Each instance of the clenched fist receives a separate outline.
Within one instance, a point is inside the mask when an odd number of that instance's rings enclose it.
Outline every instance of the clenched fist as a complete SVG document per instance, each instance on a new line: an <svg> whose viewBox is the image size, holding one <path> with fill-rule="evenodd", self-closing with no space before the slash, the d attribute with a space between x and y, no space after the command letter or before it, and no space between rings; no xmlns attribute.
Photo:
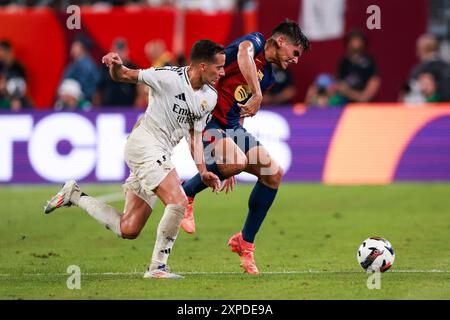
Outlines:
<svg viewBox="0 0 450 320"><path fill-rule="evenodd" d="M123 64L123 63L118 53L112 52L109 53L102 57L102 63L106 64L107 67L118 66L122 66Z"/></svg>

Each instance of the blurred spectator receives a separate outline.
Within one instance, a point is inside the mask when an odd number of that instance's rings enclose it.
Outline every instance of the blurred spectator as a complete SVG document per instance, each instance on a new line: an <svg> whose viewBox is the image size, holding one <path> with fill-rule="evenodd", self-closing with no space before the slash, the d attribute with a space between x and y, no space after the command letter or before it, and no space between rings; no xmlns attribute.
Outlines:
<svg viewBox="0 0 450 320"><path fill-rule="evenodd" d="M59 111L63 110L67 110L72 111L81 110L85 111L90 109L91 105L89 101L85 100L81 87L78 81L74 79L64 79L58 90L58 98L54 106L55 110Z"/></svg>
<svg viewBox="0 0 450 320"><path fill-rule="evenodd" d="M439 58L438 51L438 41L432 34L424 34L417 41L416 49L420 62L415 66L413 68L410 76L411 80L418 80L419 75L426 73L430 73L434 77L437 87L437 94L439 98L439 101L450 101L450 66L441 59Z"/></svg>
<svg viewBox="0 0 450 320"><path fill-rule="evenodd" d="M145 46L144 52L151 67L157 67L172 66L177 65L176 59L172 53L167 50L165 41L161 39L157 39L149 41ZM145 85L139 84L136 87L136 98L134 104L136 108L140 109L144 109L147 107L148 103L149 87Z"/></svg>
<svg viewBox="0 0 450 320"><path fill-rule="evenodd" d="M237 0L145 0L149 6L156 7L172 5L175 5L179 7L190 10L201 10L206 12L211 13L219 11L230 11L235 7Z"/></svg>
<svg viewBox="0 0 450 320"><path fill-rule="evenodd" d="M136 85L131 83L116 82L111 79L108 68L103 68L101 80L99 87L101 96L101 104L104 106L133 106L136 96ZM121 38L118 38L113 41L111 51L118 53L124 64L126 66L133 69L138 69L138 67L130 62L129 57L129 48L125 39Z"/></svg>
<svg viewBox="0 0 450 320"><path fill-rule="evenodd" d="M176 66L180 66L180 67L188 65L188 62L186 56L183 54L185 53L181 53L176 56L176 60L175 64Z"/></svg>
<svg viewBox="0 0 450 320"><path fill-rule="evenodd" d="M10 101L8 97L6 75L0 72L0 110L9 110L10 108Z"/></svg>
<svg viewBox="0 0 450 320"><path fill-rule="evenodd" d="M432 73L425 72L418 75L417 80L413 79L410 80L409 83L405 84L403 90L399 100L407 104L415 104L419 105L425 103L435 103L440 101L439 95L437 89L437 84L435 79Z"/></svg>
<svg viewBox="0 0 450 320"><path fill-rule="evenodd" d="M434 74L428 73L422 73L418 76L418 80L421 92L424 98L427 103L439 102L439 97L437 91L437 84L433 75Z"/></svg>
<svg viewBox="0 0 450 320"><path fill-rule="evenodd" d="M32 105L30 101L26 96L26 85L25 80L21 77L15 77L8 79L5 74L0 72L0 109L7 109L13 111L20 111L26 108L30 108Z"/></svg>
<svg viewBox="0 0 450 320"><path fill-rule="evenodd" d="M275 79L275 83L270 89L264 96L262 102L263 104L278 105L292 104L294 98L296 94L296 88L292 76L288 70L283 70L274 65L273 70Z"/></svg>
<svg viewBox="0 0 450 320"><path fill-rule="evenodd" d="M7 80L6 86L8 94L10 98L11 110L16 111L32 107L32 103L26 96L27 90L27 86L24 78L20 77L15 77Z"/></svg>
<svg viewBox="0 0 450 320"><path fill-rule="evenodd" d="M158 67L169 66L175 65L175 57L171 52L166 49L166 43L161 39L156 39L148 42L145 46L144 51L147 58L149 62L152 67Z"/></svg>
<svg viewBox="0 0 450 320"><path fill-rule="evenodd" d="M87 38L80 35L76 39L72 44L70 54L74 61L66 68L63 79L74 79L78 81L81 86L81 89L86 99L91 100L96 91L101 77L101 73L98 67L90 56L89 51L93 43Z"/></svg>
<svg viewBox="0 0 450 320"><path fill-rule="evenodd" d="M375 96L380 86L381 81L377 73L376 65L374 59L366 53L366 39L362 32L356 31L352 31L347 35L346 40L347 51L346 54L340 62L338 70L338 82L337 86L338 92L350 102L367 102L372 100Z"/></svg>
<svg viewBox="0 0 450 320"><path fill-rule="evenodd" d="M13 51L12 47L9 41L5 40L0 40L0 73L3 73L7 79L14 78L22 78L26 81L26 76L25 71L21 64L16 61Z"/></svg>
<svg viewBox="0 0 450 320"><path fill-rule="evenodd" d="M333 76L327 73L323 73L318 76L313 84L309 88L306 95L305 104L308 106L322 107L339 106L343 106L347 100L339 94L337 90L337 83Z"/></svg>
<svg viewBox="0 0 450 320"><path fill-rule="evenodd" d="M176 0L146 0L147 4L152 7L156 7L172 5L176 2L178 1Z"/></svg>
<svg viewBox="0 0 450 320"><path fill-rule="evenodd" d="M444 38L441 42L439 49L439 54L441 58L445 63L450 64L450 39L446 38ZM450 25L449 27L449 33L450 31Z"/></svg>

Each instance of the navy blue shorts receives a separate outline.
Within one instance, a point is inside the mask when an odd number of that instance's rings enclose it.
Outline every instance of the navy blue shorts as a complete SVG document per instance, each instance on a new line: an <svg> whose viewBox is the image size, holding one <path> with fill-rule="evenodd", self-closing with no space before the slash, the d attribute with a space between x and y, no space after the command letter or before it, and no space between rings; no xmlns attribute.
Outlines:
<svg viewBox="0 0 450 320"><path fill-rule="evenodd" d="M203 143L205 151L205 160L209 163L212 156L211 151L208 147L211 143L227 137L232 139L236 144L245 154L254 147L262 145L253 135L246 130L243 126L239 125L233 128L228 128L224 129L213 117L207 124L204 130L203 135Z"/></svg>

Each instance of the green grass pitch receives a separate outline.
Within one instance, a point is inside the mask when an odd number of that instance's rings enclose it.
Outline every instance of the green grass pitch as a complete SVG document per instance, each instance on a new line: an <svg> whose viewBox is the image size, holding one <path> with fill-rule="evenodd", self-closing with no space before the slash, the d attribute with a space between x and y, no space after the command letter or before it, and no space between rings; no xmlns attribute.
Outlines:
<svg viewBox="0 0 450 320"><path fill-rule="evenodd" d="M230 252L226 244L228 238L242 227L246 214L247 201L252 185L239 184L233 194L215 195L207 190L198 196L195 208L197 227L196 235L188 235L181 230L169 262L172 270L185 276L182 280L143 279L142 275L150 259L155 237L155 230L163 211L160 203L137 240L120 240L77 207L63 208L49 215L43 214L43 206L46 200L58 190L60 186L0 186L0 299L450 299L450 184L396 184L385 186L326 186L315 184L284 184L256 239L255 259L262 274L256 277L243 274L236 254ZM381 289L369 290L366 285L368 276L357 264L356 251L362 240L371 236L383 236L391 242L396 252L396 260L391 270L381 275ZM81 185L83 191L95 197L122 191L119 185ZM78 265L81 271L81 289L70 290L65 283L70 275L66 272L69 265ZM124 200L116 200L112 205L122 211Z"/></svg>

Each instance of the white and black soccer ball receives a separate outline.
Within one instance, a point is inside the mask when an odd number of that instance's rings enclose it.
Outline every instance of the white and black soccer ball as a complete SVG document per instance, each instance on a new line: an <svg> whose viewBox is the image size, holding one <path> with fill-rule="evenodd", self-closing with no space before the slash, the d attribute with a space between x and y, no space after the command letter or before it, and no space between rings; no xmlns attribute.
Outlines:
<svg viewBox="0 0 450 320"><path fill-rule="evenodd" d="M393 265L395 257L394 249L393 248L389 241L380 237L372 237L363 241L358 249L357 254L357 260L360 265L365 271L370 272L385 272Z"/></svg>

